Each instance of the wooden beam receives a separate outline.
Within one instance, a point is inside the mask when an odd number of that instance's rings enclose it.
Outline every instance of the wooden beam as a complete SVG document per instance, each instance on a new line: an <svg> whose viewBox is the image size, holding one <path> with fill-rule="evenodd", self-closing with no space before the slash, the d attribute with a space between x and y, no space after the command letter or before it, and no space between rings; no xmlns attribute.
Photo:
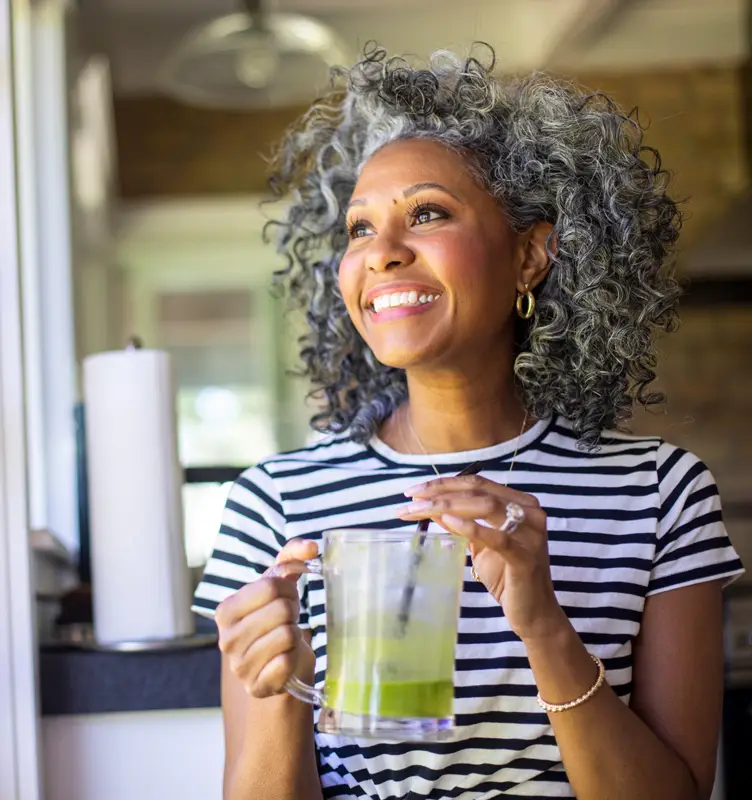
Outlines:
<svg viewBox="0 0 752 800"><path fill-rule="evenodd" d="M681 301L681 308L705 308L723 306L743 306L752 307L752 275L747 276L708 278L709 277L691 279Z"/></svg>
<svg viewBox="0 0 752 800"><path fill-rule="evenodd" d="M303 112L303 108L250 112L196 109L154 94L154 96L121 96L114 99L114 114L117 140L120 192L126 198L161 197L253 193L265 191L267 184L267 168L265 158L290 124Z"/></svg>
<svg viewBox="0 0 752 800"><path fill-rule="evenodd" d="M746 0L745 28L747 45L750 55L742 67L741 74L741 83L744 107L743 125L745 146L749 172L752 174L752 0Z"/></svg>

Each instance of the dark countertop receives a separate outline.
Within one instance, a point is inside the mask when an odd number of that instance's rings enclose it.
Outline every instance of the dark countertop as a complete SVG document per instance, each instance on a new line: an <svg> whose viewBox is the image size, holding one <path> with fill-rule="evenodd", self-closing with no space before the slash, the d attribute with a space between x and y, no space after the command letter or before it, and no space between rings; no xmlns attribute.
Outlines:
<svg viewBox="0 0 752 800"><path fill-rule="evenodd" d="M204 634L193 641L188 640L179 647L167 647L157 650L126 652L91 649L76 645L50 644L41 646L39 661L42 715L46 716L135 711L216 708L220 707L220 656L215 637Z"/></svg>

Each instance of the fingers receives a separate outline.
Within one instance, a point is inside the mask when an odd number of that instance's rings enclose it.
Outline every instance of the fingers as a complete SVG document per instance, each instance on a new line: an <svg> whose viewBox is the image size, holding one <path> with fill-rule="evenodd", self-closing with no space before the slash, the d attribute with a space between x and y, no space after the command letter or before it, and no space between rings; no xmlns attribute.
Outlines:
<svg viewBox="0 0 752 800"><path fill-rule="evenodd" d="M509 534L490 527L481 525L474 521L447 514L437 520L448 532L462 537L466 539L471 548L471 552L476 553L486 548L491 549L501 554L512 567L522 563L529 558L529 553Z"/></svg>
<svg viewBox="0 0 752 800"><path fill-rule="evenodd" d="M257 697L267 697L281 692L297 664L297 651L302 642L302 633L295 623L287 623L271 628L267 633L250 641L246 649L240 652L234 650L224 651L230 667L234 674L247 686L250 693Z"/></svg>
<svg viewBox="0 0 752 800"><path fill-rule="evenodd" d="M280 693L284 690L285 684L297 667L299 647L302 641L302 633L297 625L287 625L278 627L253 643L246 654L243 664L247 666L246 680L251 683L253 694L258 697L265 697Z"/></svg>
<svg viewBox="0 0 752 800"><path fill-rule="evenodd" d="M305 569L304 561L317 556L317 546L313 541L293 540L284 547L277 557L275 565L256 581L243 587L221 603L215 613L219 634L219 647L225 655L233 673L240 678L249 693L257 697L265 697L280 693L295 669L303 649L312 654L298 626L299 600L295 580ZM272 572L281 566L285 567L279 576Z"/></svg>
<svg viewBox="0 0 752 800"><path fill-rule="evenodd" d="M284 570L278 575L269 575L271 570L267 570L264 577L245 586L220 603L215 613L215 619L219 627L228 627L240 619L270 603L278 597L286 597L298 603L298 594L296 584L297 579L305 570L303 561L315 557L318 552L317 543L304 540L297 539L289 541L278 555L274 565L285 564Z"/></svg>
<svg viewBox="0 0 752 800"><path fill-rule="evenodd" d="M450 515L469 520L484 520L498 528L507 520L507 505L511 500L502 497L499 493L462 491L450 492L446 491L442 494L415 500L399 511L397 516L406 520L428 518L439 520L443 515ZM547 522L545 512L538 506L524 505L525 521L519 526L519 530L525 527L539 534L545 534Z"/></svg>
<svg viewBox="0 0 752 800"><path fill-rule="evenodd" d="M227 659L230 669L243 683L249 693L256 697L267 697L281 692L297 664L303 643L302 634L298 626L299 608L297 597L293 600L279 593L274 599L228 625L221 616L218 620L219 647ZM264 592L275 589L285 592L296 587L283 579L261 579L245 589L260 587Z"/></svg>
<svg viewBox="0 0 752 800"><path fill-rule="evenodd" d="M298 539L290 542L280 551L274 565L267 570L264 574L269 577L282 578L296 582L299 576L307 571L305 562L316 557L318 553L318 549L314 542Z"/></svg>
<svg viewBox="0 0 752 800"><path fill-rule="evenodd" d="M268 605L278 598L285 598L298 604L298 595L297 588L294 582L280 578L265 577L243 587L220 603L215 612L215 620L220 630L229 628L240 620Z"/></svg>
<svg viewBox="0 0 752 800"><path fill-rule="evenodd" d="M539 507L540 505L536 497L530 494L503 486L479 475L469 475L440 478L411 487L405 491L405 495L414 499L430 499L447 492L491 493L502 499L505 503L514 502L527 507Z"/></svg>
<svg viewBox="0 0 752 800"><path fill-rule="evenodd" d="M239 663L245 657L248 650L255 641L265 636L275 629L282 626L297 624L299 617L299 604L285 597L278 597L260 610L244 617L228 627L219 627L219 649L227 655L231 666L235 670Z"/></svg>
<svg viewBox="0 0 752 800"><path fill-rule="evenodd" d="M314 558L318 555L318 547L316 543L308 540L300 539L292 539L282 549L274 562L278 564L293 561L303 561Z"/></svg>

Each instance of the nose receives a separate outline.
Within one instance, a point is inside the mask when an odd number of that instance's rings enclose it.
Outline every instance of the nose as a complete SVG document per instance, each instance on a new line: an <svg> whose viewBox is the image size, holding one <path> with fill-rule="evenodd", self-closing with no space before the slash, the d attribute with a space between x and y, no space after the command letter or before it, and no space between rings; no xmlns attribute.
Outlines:
<svg viewBox="0 0 752 800"><path fill-rule="evenodd" d="M396 236L380 234L370 243L366 257L366 266L369 271L382 272L412 264L415 259L415 254L407 244Z"/></svg>

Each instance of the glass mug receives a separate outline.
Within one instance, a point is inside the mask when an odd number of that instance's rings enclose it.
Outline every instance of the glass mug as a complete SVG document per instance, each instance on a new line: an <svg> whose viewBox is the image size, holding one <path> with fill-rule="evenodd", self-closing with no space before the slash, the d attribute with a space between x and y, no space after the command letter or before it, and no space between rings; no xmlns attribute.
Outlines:
<svg viewBox="0 0 752 800"><path fill-rule="evenodd" d="M326 605L327 667L323 692L293 677L285 684L286 691L301 700L321 707L318 730L329 734L399 740L445 740L453 734L454 669L460 598L465 564L466 542L447 533L427 533L416 535L415 530L338 529L324 533L322 556L303 563L306 572L324 577ZM280 563L268 573L277 576L289 574L290 567Z"/></svg>

